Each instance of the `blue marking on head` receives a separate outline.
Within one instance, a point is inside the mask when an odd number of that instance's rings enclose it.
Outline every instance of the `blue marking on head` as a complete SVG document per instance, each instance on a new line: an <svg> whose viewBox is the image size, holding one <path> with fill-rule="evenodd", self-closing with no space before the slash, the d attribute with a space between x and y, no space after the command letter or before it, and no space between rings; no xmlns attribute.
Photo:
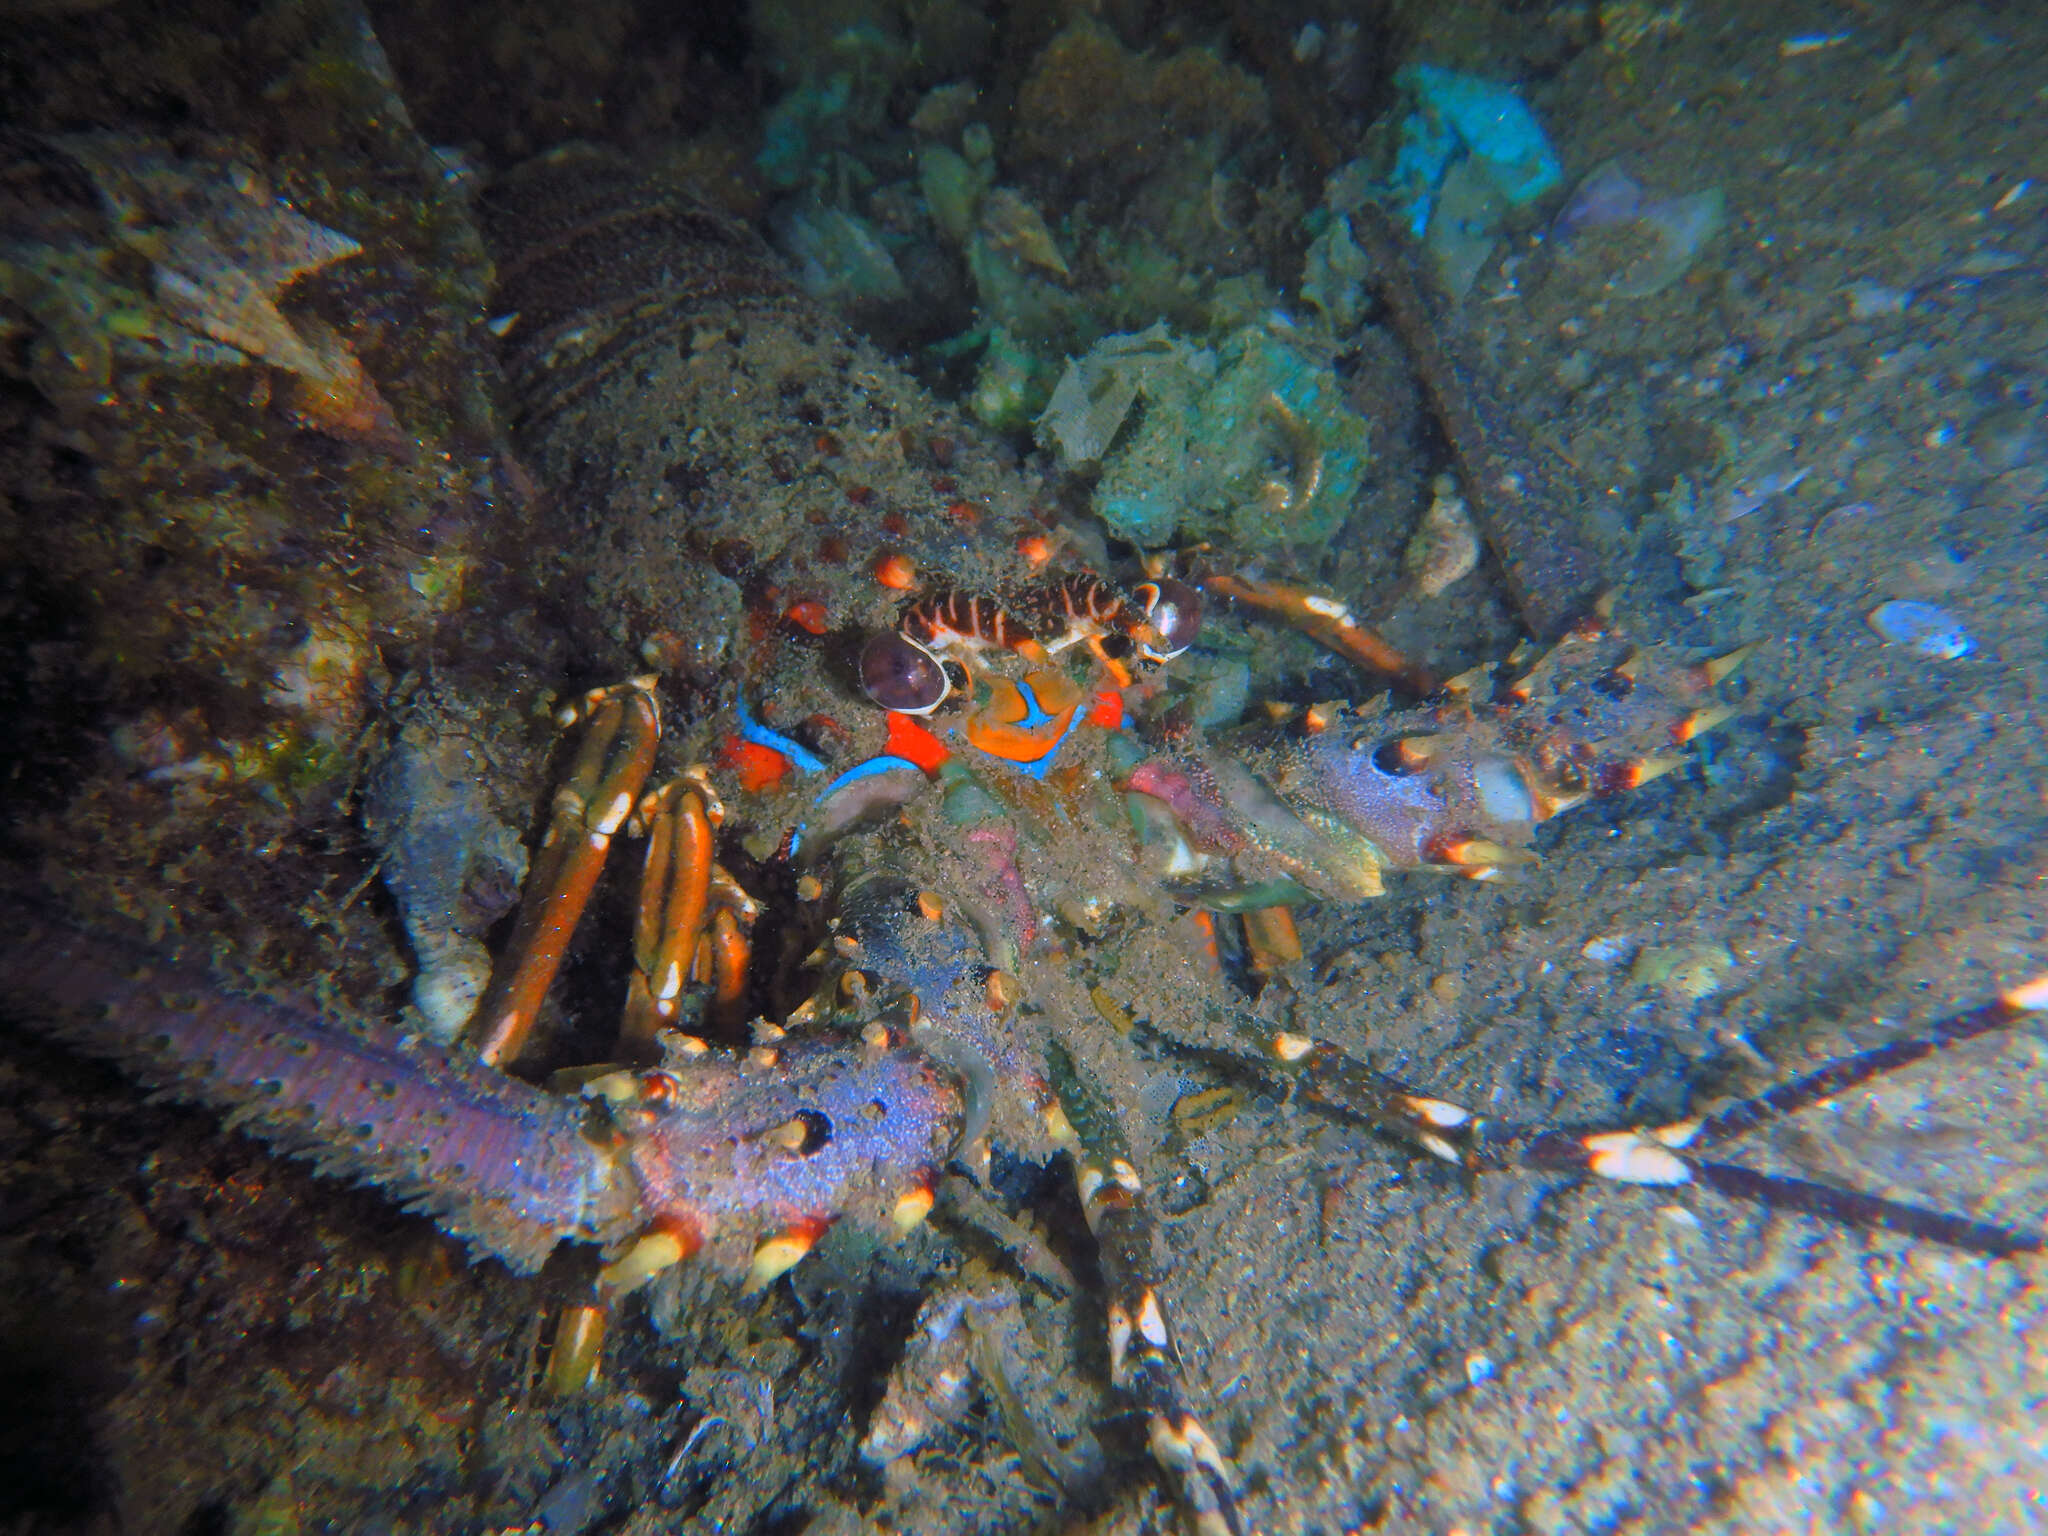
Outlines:
<svg viewBox="0 0 2048 1536"><path fill-rule="evenodd" d="M743 689L736 689L734 711L740 736L747 741L780 753L801 771L811 773L825 772L829 766L824 760L795 740L767 727L753 717L747 710Z"/></svg>

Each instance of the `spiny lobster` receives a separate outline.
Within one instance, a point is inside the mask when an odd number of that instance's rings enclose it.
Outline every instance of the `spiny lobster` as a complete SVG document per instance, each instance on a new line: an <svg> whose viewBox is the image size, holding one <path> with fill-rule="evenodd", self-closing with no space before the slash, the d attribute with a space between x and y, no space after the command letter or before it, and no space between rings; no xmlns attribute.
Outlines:
<svg viewBox="0 0 2048 1536"><path fill-rule="evenodd" d="M1112 1378L1146 1416L1152 1451L1201 1529L1243 1530L1240 1480L1182 1383L1142 1163L1100 1069L1133 1049L1091 1016L1081 940L1101 908L1121 905L1144 932L1173 905L1247 912L1276 934L1288 903L1370 897L1387 871L1439 867L1486 879L1525 857L1536 825L1582 800L1633 788L1715 720L1724 663L1663 667L1590 624L1523 669L1497 701L1474 680L1414 712L1312 708L1270 738L1211 742L1185 725L1145 669L1186 647L1192 588L1163 572L1123 610L1083 572L1055 590L1052 643L967 593L1003 584L1013 564L1003 540L961 536L960 506L989 521L1027 515L1018 479L965 448L935 475L900 404L915 394L805 302L742 231L605 173L582 176L504 252L509 363L538 465L595 534L587 567L597 604L743 652L715 669L741 733L819 755L772 722L826 715L844 736L827 789L737 806L761 822L803 823L785 923L821 941L809 994L741 1045L732 1035L781 982L745 959L751 899L716 867L720 798L701 774L642 798L661 732L652 683L597 692L517 929L464 1047L365 1036L307 1009L230 993L104 929L72 927L33 898L9 896L0 988L16 1008L337 1173L369 1181L518 1271L567 1241L603 1247L602 1294L568 1323L553 1366L561 1386L588 1377L605 1303L693 1253L753 1287L771 1284L839 1220L890 1235L921 1222L949 1160L983 1168L993 1143L1034 1159L1066 1150L1100 1257ZM2048 977L2024 982L1920 1035L1839 1060L1707 1117L1585 1131L1511 1126L1391 1080L1332 1043L1238 1008L1220 974L1194 985L1236 1029L1239 1069L1471 1170L1525 1167L1722 1192L1994 1255L2039 1249L2039 1236L1719 1163L1708 1154L1740 1132L2048 1006ZM651 852L620 1068L557 1096L486 1067L516 1061L608 846L638 814ZM853 599L809 567L807 497L831 495L833 537L889 551L888 584ZM810 586L851 610L830 651L768 646L760 616L794 611ZM950 575L903 612L885 612L905 570ZM850 680L846 663L880 635L917 648L886 646ZM1342 609L1324 599L1301 612L1342 630ZM676 421L695 421L710 442L676 446ZM1223 579L1210 592L1254 600L1255 589Z"/></svg>
<svg viewBox="0 0 2048 1536"><path fill-rule="evenodd" d="M1066 1150L1101 1260L1113 1380L1148 1417L1152 1450L1201 1530L1243 1531L1236 1472L1190 1405L1181 1378L1144 1181L1119 1117L1085 1060L1100 1044L1077 1027L1057 956L989 904L990 884L918 825L941 795L918 795L895 830L840 839L829 856L835 889L816 990L782 1025L758 1024L745 1051L708 1044L689 969L719 991L710 938L713 871L707 828L723 811L704 781L641 798L660 718L649 683L594 694L587 740L563 792L513 949L473 1028L485 1062L515 1061L610 838L639 804L651 839L640 957L620 1053L654 1053L655 1064L589 1077L578 1096L548 1093L483 1067L469 1051L357 1034L313 1013L224 991L114 935L76 928L10 896L0 981L12 1003L181 1094L223 1107L235 1122L327 1171L371 1183L517 1271L533 1271L559 1242L596 1243L608 1256L595 1305L567 1321L552 1369L561 1388L588 1379L609 1302L695 1254L754 1290L774 1281L839 1220L896 1235L922 1222L949 1161L986 1168L991 1143L1035 1159ZM1585 797L1629 787L1672 763L1638 750L1647 733L1685 741L1722 712L1708 697L1724 666L1671 673L1587 625L1513 683L1500 709L1459 698L1405 715L1333 712L1250 754L1182 745L1129 767L1120 791L1169 891L1212 907L1376 894L1383 871L1440 865L1488 878L1519 858L1534 825ZM1367 1122L1470 1170L1530 1167L1646 1185L1699 1184L1724 1194L1993 1255L2038 1250L2040 1236L1724 1163L1710 1154L1744 1131L2048 1006L2047 976L1907 1039L1830 1063L1756 1097L1671 1124L1578 1131L1504 1125L1385 1077L1331 1043L1275 1027L1253 1034L1243 1068L1280 1080L1302 1101ZM1016 790L1015 770L981 753L975 779ZM1103 731L1096 748L1129 744L1124 732Z"/></svg>

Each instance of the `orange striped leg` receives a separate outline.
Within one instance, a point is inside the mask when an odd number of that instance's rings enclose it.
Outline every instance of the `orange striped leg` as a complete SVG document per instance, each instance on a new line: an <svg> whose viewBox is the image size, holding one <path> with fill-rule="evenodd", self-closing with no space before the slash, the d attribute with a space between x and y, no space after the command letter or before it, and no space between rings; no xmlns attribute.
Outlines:
<svg viewBox="0 0 2048 1536"><path fill-rule="evenodd" d="M1425 695L1435 691L1439 681L1430 670L1406 656L1375 631L1359 622L1342 601L1301 588L1213 573L1201 581L1204 588L1279 617L1329 649L1376 674L1398 680L1413 691Z"/></svg>
<svg viewBox="0 0 2048 1536"><path fill-rule="evenodd" d="M542 1000L556 973L605 861L613 837L624 823L652 765L661 728L651 676L591 692L564 713L564 726L588 721L569 774L555 796L548 831L529 874L518 921L471 1026L484 1062L501 1067L517 1058L530 1035Z"/></svg>
<svg viewBox="0 0 2048 1536"><path fill-rule="evenodd" d="M639 817L649 832L635 929L635 965L620 1031L620 1053L629 1059L652 1059L659 1031L676 1027L683 988L693 970L710 903L715 826L724 809L700 775L678 779L643 797Z"/></svg>
<svg viewBox="0 0 2048 1536"><path fill-rule="evenodd" d="M1248 910L1242 914L1243 929L1252 969L1261 976L1274 975L1286 966L1303 958L1303 951L1291 910L1284 906Z"/></svg>
<svg viewBox="0 0 2048 1536"><path fill-rule="evenodd" d="M727 1030L744 1022L750 943L739 913L731 906L722 904L714 911L709 939L710 978L712 986L710 1017L714 1027Z"/></svg>

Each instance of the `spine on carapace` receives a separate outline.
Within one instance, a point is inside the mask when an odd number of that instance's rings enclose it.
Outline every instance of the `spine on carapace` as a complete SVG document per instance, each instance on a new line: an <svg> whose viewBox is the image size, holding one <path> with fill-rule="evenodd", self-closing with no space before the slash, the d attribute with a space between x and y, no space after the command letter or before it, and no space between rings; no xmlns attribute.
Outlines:
<svg viewBox="0 0 2048 1536"><path fill-rule="evenodd" d="M21 896L0 894L0 1010L118 1063L174 1096L224 1109L229 1122L331 1174L370 1184L522 1273L535 1270L560 1240L604 1236L616 1178L609 1158L584 1135L581 1105L460 1060L431 1044L371 1039L330 1018L274 1000L232 993L204 974L164 962L130 939L57 920Z"/></svg>

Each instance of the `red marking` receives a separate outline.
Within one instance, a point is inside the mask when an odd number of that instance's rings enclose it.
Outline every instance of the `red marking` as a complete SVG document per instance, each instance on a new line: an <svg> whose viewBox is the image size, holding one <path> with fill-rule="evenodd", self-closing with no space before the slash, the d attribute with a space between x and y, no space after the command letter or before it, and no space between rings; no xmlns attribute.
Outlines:
<svg viewBox="0 0 2048 1536"><path fill-rule="evenodd" d="M874 577L878 583L892 590L907 590L915 583L915 571L912 562L899 552L889 552L878 558L873 568Z"/></svg>
<svg viewBox="0 0 2048 1536"><path fill-rule="evenodd" d="M930 482L931 488L935 494L949 497L955 495L957 491L957 484L953 477L946 475L938 475L932 477Z"/></svg>
<svg viewBox="0 0 2048 1536"><path fill-rule="evenodd" d="M1017 551L1029 565L1036 569L1046 564L1052 556L1053 550L1047 538L1040 534L1026 534L1018 540Z"/></svg>
<svg viewBox="0 0 2048 1536"><path fill-rule="evenodd" d="M791 764L783 754L770 748L734 735L727 735L721 746L721 760L734 774L743 790L750 793L761 793L774 788L790 770Z"/></svg>
<svg viewBox="0 0 2048 1536"><path fill-rule="evenodd" d="M840 455L841 446L836 436L830 433L820 433L814 440L815 449L820 455L830 457Z"/></svg>
<svg viewBox="0 0 2048 1536"><path fill-rule="evenodd" d="M1428 863L1442 865L1459 865L1463 862L1458 856L1459 852L1470 839L1469 834L1463 832L1431 834L1422 840L1419 850L1422 858Z"/></svg>
<svg viewBox="0 0 2048 1536"><path fill-rule="evenodd" d="M803 1242L807 1248L814 1246L831 1226L836 1218L832 1214L803 1216L791 1222L784 1235Z"/></svg>
<svg viewBox="0 0 2048 1536"><path fill-rule="evenodd" d="M677 1239L683 1260L693 1256L703 1247L703 1234L701 1222L687 1205L678 1201L649 1222L644 1230L648 1233L661 1232Z"/></svg>
<svg viewBox="0 0 2048 1536"><path fill-rule="evenodd" d="M963 500L955 500L946 507L947 514L957 522L966 525L971 525L980 519L981 509L971 502Z"/></svg>
<svg viewBox="0 0 2048 1536"><path fill-rule="evenodd" d="M952 754L936 736L913 717L897 712L887 714L887 752L912 762L929 775L935 775Z"/></svg>
<svg viewBox="0 0 2048 1536"><path fill-rule="evenodd" d="M1635 789L1641 782L1641 766L1636 760L1611 760L1599 764L1593 775L1593 792L1595 796L1603 797Z"/></svg>
<svg viewBox="0 0 2048 1536"><path fill-rule="evenodd" d="M1107 730L1120 730L1124 723L1124 706L1121 694L1113 690L1100 690L1087 715L1089 723Z"/></svg>
<svg viewBox="0 0 2048 1536"><path fill-rule="evenodd" d="M784 611L784 618L795 627L815 636L823 636L829 627L825 603L815 600L803 600L791 604Z"/></svg>
<svg viewBox="0 0 2048 1536"><path fill-rule="evenodd" d="M874 492L871 487L863 484L848 487L846 491L847 500L857 506L865 506L871 503L874 497Z"/></svg>
<svg viewBox="0 0 2048 1536"><path fill-rule="evenodd" d="M901 538L906 532L908 525L903 513L896 509L885 513L881 521L882 530L891 537Z"/></svg>

